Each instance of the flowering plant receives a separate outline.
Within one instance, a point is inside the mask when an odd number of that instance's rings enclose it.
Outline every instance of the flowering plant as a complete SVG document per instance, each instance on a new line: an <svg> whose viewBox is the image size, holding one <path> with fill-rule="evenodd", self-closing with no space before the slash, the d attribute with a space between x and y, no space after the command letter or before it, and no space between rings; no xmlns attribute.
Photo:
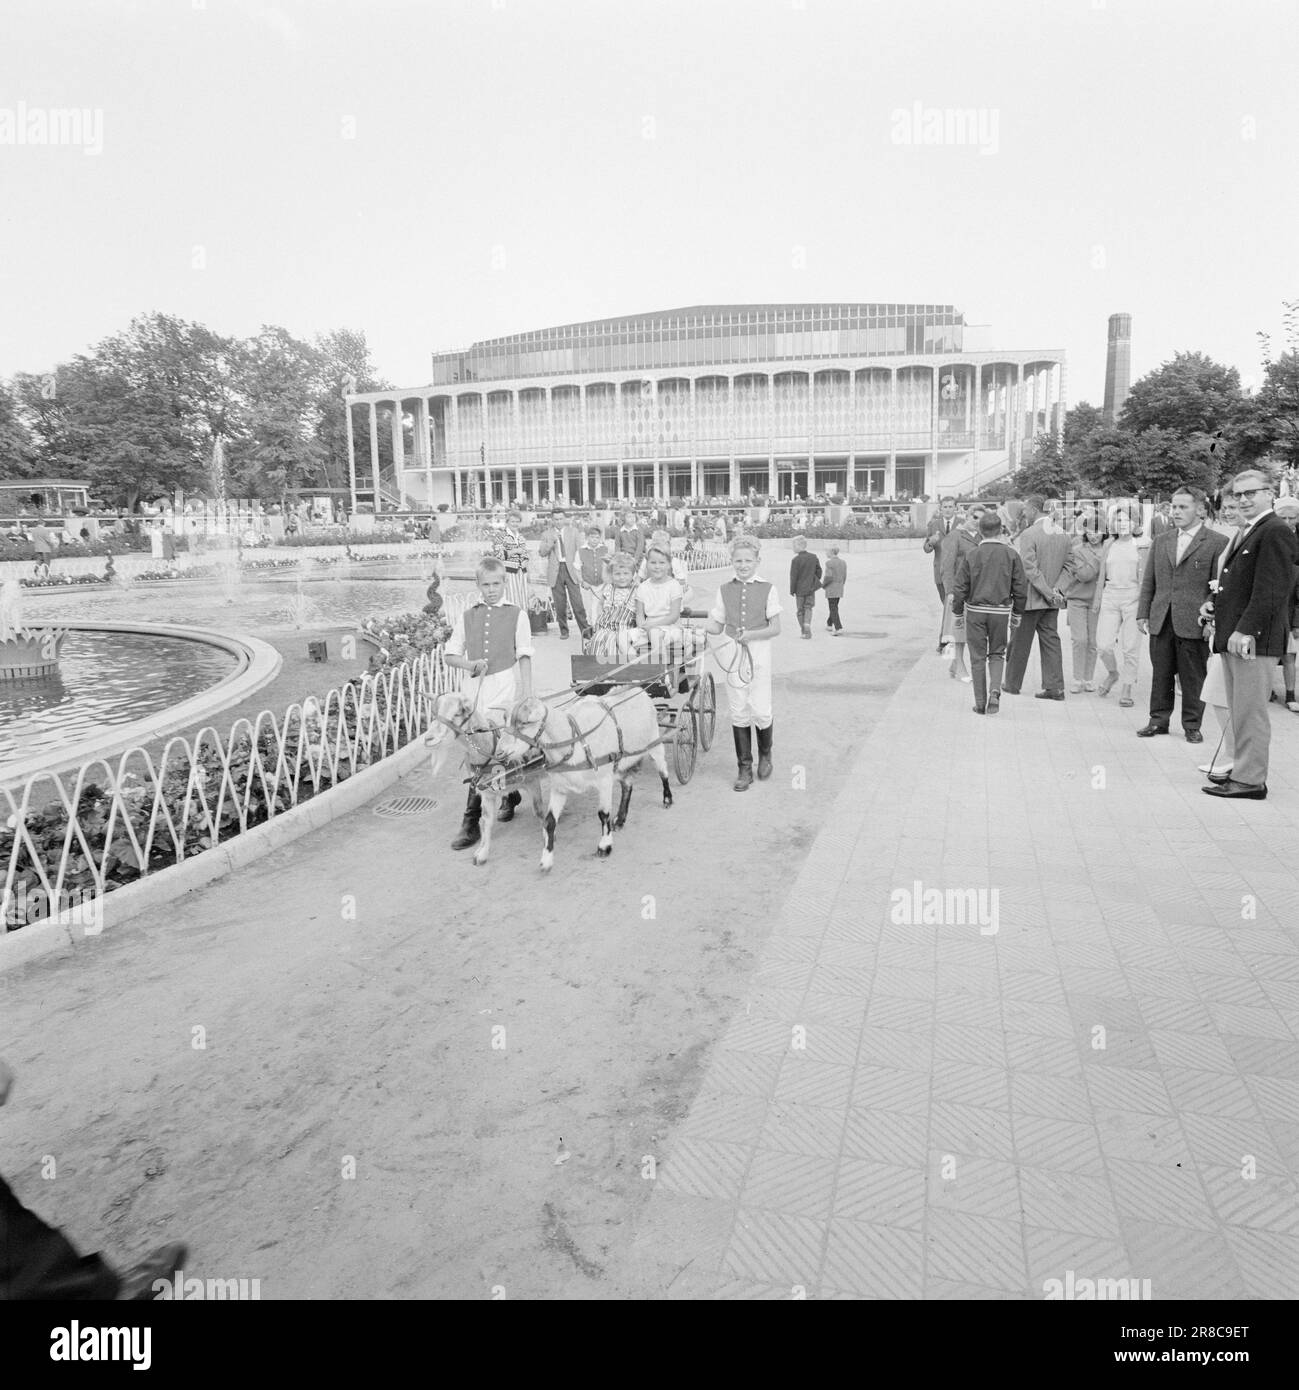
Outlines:
<svg viewBox="0 0 1299 1390"><path fill-rule="evenodd" d="M551 599L535 594L529 598L527 608L528 614L539 616L545 614L548 618L552 611Z"/></svg>

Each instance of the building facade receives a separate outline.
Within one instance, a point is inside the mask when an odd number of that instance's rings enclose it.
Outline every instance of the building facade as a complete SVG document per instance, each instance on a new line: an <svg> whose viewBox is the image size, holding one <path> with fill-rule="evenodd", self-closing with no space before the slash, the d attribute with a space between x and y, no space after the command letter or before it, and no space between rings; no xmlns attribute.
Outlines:
<svg viewBox="0 0 1299 1390"><path fill-rule="evenodd" d="M950 305L851 304L700 306L628 318L592 321L477 343L465 351L434 354L431 383L423 388L347 395L354 506L378 498L380 508L564 500L582 504L661 497L798 497L849 492L899 499L976 491L1019 464L1040 432L1061 433L1066 401L1063 351L970 352L963 349L964 316ZM380 463L379 429L391 432L391 463Z"/></svg>

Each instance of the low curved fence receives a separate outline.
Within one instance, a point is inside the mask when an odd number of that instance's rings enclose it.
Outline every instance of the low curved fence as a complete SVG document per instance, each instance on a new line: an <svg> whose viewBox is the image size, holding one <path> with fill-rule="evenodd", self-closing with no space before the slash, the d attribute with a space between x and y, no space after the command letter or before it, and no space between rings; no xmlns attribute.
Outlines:
<svg viewBox="0 0 1299 1390"><path fill-rule="evenodd" d="M45 772L0 795L0 934L100 899L117 888L183 862L281 814L398 751L428 732L437 696L460 686L462 672L446 667L441 648L290 706L278 720L270 711L237 721L224 739L210 726L189 740L178 736L167 743L156 763L145 748L133 747L112 762L97 759L62 777Z"/></svg>

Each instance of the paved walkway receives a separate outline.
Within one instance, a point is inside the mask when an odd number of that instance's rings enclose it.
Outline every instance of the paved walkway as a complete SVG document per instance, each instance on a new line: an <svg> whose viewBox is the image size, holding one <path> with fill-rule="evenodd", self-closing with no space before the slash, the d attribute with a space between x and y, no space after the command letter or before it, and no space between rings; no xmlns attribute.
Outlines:
<svg viewBox="0 0 1299 1390"><path fill-rule="evenodd" d="M1010 697L998 718L978 718L940 660L918 662L857 758L853 773L791 888L744 1003L714 1055L701 1091L666 1154L633 1251L644 1287L672 1297L1044 1298L1048 1279L1149 1278L1153 1298L1286 1299L1299 1295L1299 939L1294 856L1299 817L1299 722L1276 712L1269 801L1234 805L1203 796L1196 766L1212 750L1174 737L1136 741L1148 679L1131 711L1087 695L1056 703ZM996 894L996 929L909 921L894 893L912 899L917 884Z"/></svg>

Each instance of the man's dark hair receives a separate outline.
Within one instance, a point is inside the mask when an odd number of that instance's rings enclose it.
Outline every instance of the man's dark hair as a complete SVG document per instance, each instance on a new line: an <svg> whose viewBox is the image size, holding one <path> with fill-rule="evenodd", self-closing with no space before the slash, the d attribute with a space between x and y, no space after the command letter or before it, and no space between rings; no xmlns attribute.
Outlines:
<svg viewBox="0 0 1299 1390"><path fill-rule="evenodd" d="M1199 488L1193 485L1179 485L1173 491L1169 498L1179 495L1188 495L1197 506L1207 503L1206 494Z"/></svg>
<svg viewBox="0 0 1299 1390"><path fill-rule="evenodd" d="M984 512L979 521L979 529L983 536L990 537L998 535L1002 529L1002 522L994 509Z"/></svg>
<svg viewBox="0 0 1299 1390"><path fill-rule="evenodd" d="M1046 508L1045 498L1039 494L1032 494L1025 498L1024 503L1025 506L1032 509L1039 514L1044 513Z"/></svg>
<svg viewBox="0 0 1299 1390"><path fill-rule="evenodd" d="M940 499L940 505L950 502L955 503L957 499L953 496L945 496Z"/></svg>

